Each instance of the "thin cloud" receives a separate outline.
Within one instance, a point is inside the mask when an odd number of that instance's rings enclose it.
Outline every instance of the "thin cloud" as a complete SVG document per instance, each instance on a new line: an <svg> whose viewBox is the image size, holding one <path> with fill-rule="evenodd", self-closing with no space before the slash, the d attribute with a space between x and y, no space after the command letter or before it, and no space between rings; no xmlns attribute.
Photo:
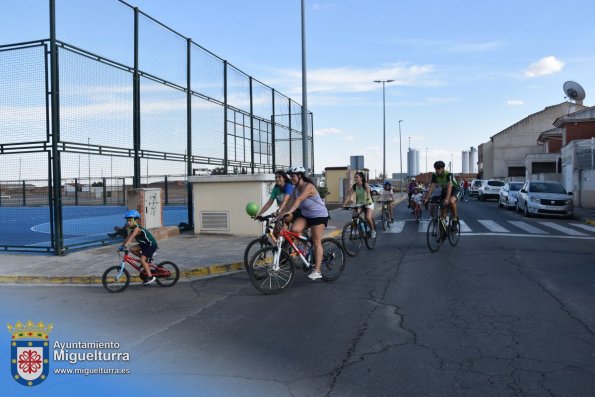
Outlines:
<svg viewBox="0 0 595 397"><path fill-rule="evenodd" d="M421 38L411 38L407 39L399 39L395 42L417 48L424 47L431 48L437 51L446 52L469 53L475 53L488 52L503 47L504 44L500 41L467 42L466 43L454 42L443 40L432 40Z"/></svg>
<svg viewBox="0 0 595 397"><path fill-rule="evenodd" d="M337 128L324 128L322 129L318 129L314 131L314 135L322 137L322 136L326 136L337 135L342 134L341 130Z"/></svg>
<svg viewBox="0 0 595 397"><path fill-rule="evenodd" d="M559 72L565 67L565 63L559 60L554 56L549 56L543 58L536 62L530 65L524 72L524 76L530 78L538 77L547 75Z"/></svg>
<svg viewBox="0 0 595 397"><path fill-rule="evenodd" d="M398 63L379 68L369 68L345 67L308 70L308 92L312 94L319 93L329 93L364 92L373 91L381 86L373 81L391 79L395 81L387 85L410 86L441 86L447 83L430 76L435 72L435 67L429 64L415 65L408 65L404 63ZM273 71L278 76L267 80L273 81L275 86L285 86L289 95L301 93L301 70L291 70L284 69Z"/></svg>
<svg viewBox="0 0 595 397"><path fill-rule="evenodd" d="M524 105L524 101L519 99L509 99L511 100L507 100L507 105L510 106L520 106Z"/></svg>

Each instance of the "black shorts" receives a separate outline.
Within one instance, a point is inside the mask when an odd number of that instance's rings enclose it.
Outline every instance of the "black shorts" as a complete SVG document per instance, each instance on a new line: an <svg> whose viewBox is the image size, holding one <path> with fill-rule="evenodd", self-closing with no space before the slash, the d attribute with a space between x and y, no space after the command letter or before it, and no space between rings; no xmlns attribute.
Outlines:
<svg viewBox="0 0 595 397"><path fill-rule="evenodd" d="M157 250L159 248L156 246L143 244L139 244L139 246L141 250L142 255L146 257L147 259L151 259Z"/></svg>
<svg viewBox="0 0 595 397"><path fill-rule="evenodd" d="M300 213L299 217L305 219L307 227L310 227L322 224L326 227L328 224L329 217L323 217L309 218L305 217L301 214ZM298 217L295 217L294 220L295 221Z"/></svg>
<svg viewBox="0 0 595 397"><path fill-rule="evenodd" d="M453 188L451 191L451 197L455 197L456 200L458 200L459 196L459 189L457 189ZM446 191L443 190L441 194L441 198L443 201L446 197Z"/></svg>

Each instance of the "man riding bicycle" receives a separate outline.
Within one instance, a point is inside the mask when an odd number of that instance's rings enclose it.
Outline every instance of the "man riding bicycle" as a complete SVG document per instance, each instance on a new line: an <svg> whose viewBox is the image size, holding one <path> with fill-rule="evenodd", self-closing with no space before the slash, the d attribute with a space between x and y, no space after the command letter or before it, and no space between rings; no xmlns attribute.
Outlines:
<svg viewBox="0 0 595 397"><path fill-rule="evenodd" d="M453 214L453 224L458 225L457 199L459 187L451 173L445 170L445 163L442 161L436 161L434 164L435 173L433 173L429 190L424 202L426 202L432 197L432 193L435 188L438 187L442 190L441 198L442 199L446 208L449 204Z"/></svg>

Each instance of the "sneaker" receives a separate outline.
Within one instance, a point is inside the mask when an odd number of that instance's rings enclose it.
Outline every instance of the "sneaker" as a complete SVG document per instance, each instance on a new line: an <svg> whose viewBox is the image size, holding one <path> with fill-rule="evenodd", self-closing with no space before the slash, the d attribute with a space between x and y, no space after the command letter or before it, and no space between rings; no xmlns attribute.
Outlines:
<svg viewBox="0 0 595 397"><path fill-rule="evenodd" d="M390 218L390 222L393 223L394 223L394 219L392 218Z"/></svg>
<svg viewBox="0 0 595 397"><path fill-rule="evenodd" d="M322 277L321 273L316 271L313 271L312 273L308 275L308 279L309 277L312 281L313 280L321 279Z"/></svg>
<svg viewBox="0 0 595 397"><path fill-rule="evenodd" d="M377 238L376 237L376 231L374 230L372 230L370 234L370 237L373 239Z"/></svg>
<svg viewBox="0 0 595 397"><path fill-rule="evenodd" d="M152 284L156 282L156 278L157 277L153 276L149 279L145 280L142 284L144 285L148 285Z"/></svg>

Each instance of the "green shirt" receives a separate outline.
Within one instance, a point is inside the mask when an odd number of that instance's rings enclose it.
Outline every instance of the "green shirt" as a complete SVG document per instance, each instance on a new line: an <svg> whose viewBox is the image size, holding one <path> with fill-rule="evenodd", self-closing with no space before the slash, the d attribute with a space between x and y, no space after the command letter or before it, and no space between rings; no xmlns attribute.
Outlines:
<svg viewBox="0 0 595 397"><path fill-rule="evenodd" d="M362 186L355 185L356 203L356 205L368 205L372 204L372 200L368 195L366 189Z"/></svg>

